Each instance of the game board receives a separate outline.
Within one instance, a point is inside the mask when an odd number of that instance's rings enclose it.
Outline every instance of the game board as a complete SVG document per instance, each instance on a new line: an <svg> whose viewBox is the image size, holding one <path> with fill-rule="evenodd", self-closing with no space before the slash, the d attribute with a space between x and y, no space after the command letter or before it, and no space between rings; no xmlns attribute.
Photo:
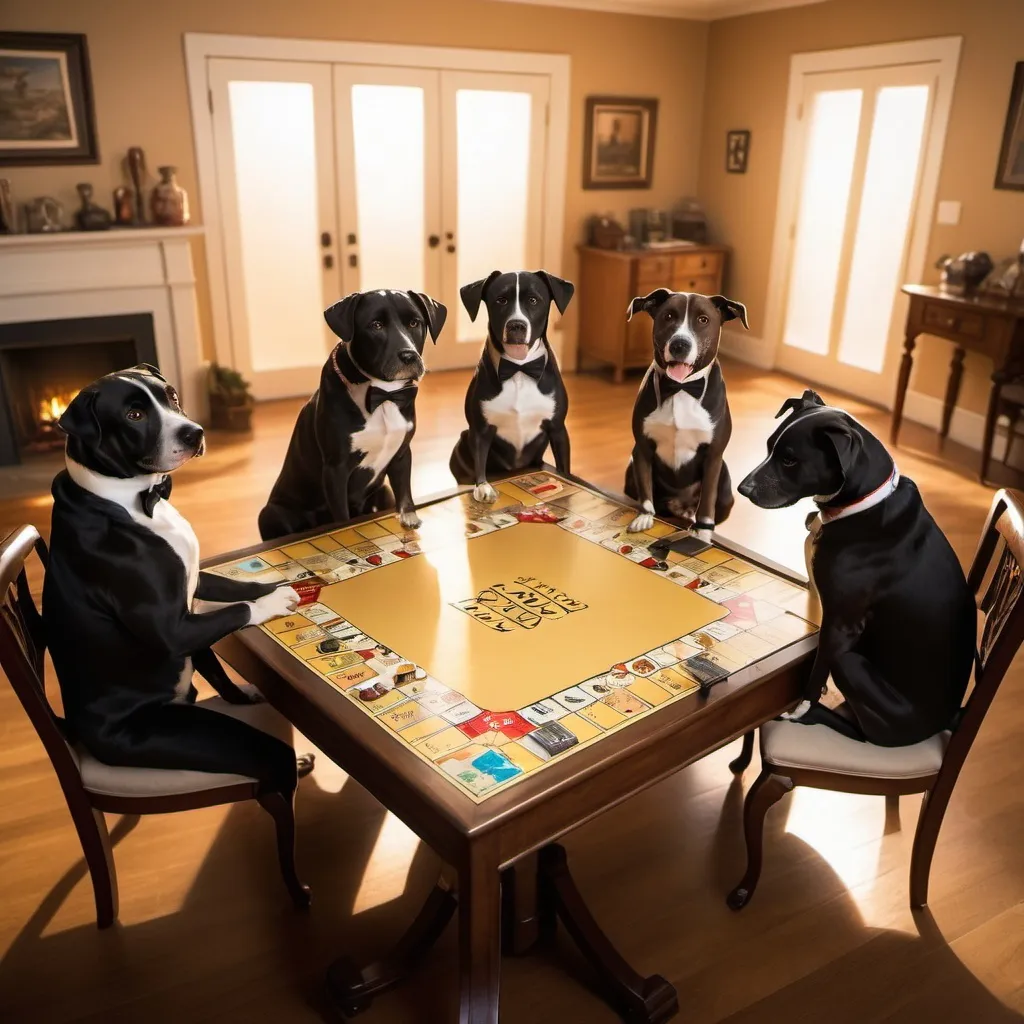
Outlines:
<svg viewBox="0 0 1024 1024"><path fill-rule="evenodd" d="M636 511L546 470L499 483L497 503L480 505L468 492L421 508L422 528L406 531L393 514L209 569L225 576L294 585L304 599L296 613L259 627L474 801L480 801L588 745L812 633L806 589L715 546L690 557L670 551L663 561L650 554L650 544L675 530L660 520L645 534L625 530Z"/></svg>

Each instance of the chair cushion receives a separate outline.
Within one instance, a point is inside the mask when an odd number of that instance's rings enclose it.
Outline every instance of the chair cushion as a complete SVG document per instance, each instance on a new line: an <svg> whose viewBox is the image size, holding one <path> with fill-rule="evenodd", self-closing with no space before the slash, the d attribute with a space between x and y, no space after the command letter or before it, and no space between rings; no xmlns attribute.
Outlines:
<svg viewBox="0 0 1024 1024"><path fill-rule="evenodd" d="M252 778L239 775L195 771L116 766L105 764L94 757L79 744L71 749L80 771L85 789L96 794L121 797L153 797L178 795L255 782ZM218 696L198 702L198 706L239 719L290 744L292 740L292 726L268 704L238 705L228 703Z"/></svg>
<svg viewBox="0 0 1024 1024"><path fill-rule="evenodd" d="M913 745L898 747L883 747L849 738L824 725L803 725L798 722L770 721L761 727L761 757L774 766L811 769L872 778L910 779L934 774L939 770L950 736L949 732L940 733Z"/></svg>

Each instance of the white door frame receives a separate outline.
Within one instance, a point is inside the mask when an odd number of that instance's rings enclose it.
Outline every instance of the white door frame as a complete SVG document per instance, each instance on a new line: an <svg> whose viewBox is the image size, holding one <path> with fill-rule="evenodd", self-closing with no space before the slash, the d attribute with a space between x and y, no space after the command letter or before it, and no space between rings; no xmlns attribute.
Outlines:
<svg viewBox="0 0 1024 1024"><path fill-rule="evenodd" d="M192 117L199 190L204 222L208 277L211 296L216 361L229 366L237 365L228 309L227 277L221 212L217 192L217 169L207 67L209 57L362 64L474 71L498 71L548 75L550 79L547 164L543 205L543 268L562 276L563 245L569 128L571 58L567 55L341 41L286 39L193 33L184 34L186 70Z"/></svg>
<svg viewBox="0 0 1024 1024"><path fill-rule="evenodd" d="M791 56L782 159L767 294L764 336L770 350L771 367L776 364L784 326L788 274L792 256L806 123L802 111L803 77L807 74L908 64L937 63L937 87L933 102L933 112L923 150L916 209L911 222L906 269L909 280L920 280L923 272L937 194L938 182L962 40L960 36L938 38L798 54ZM902 308L898 295L893 316Z"/></svg>

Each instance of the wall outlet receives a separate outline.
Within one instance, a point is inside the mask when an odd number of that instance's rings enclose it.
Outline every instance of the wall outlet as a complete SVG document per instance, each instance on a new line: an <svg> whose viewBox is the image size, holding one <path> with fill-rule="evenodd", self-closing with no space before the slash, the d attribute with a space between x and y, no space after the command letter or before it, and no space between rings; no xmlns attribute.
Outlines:
<svg viewBox="0 0 1024 1024"><path fill-rule="evenodd" d="M956 225L960 222L961 204L959 201L939 201L937 208L936 223L940 225Z"/></svg>

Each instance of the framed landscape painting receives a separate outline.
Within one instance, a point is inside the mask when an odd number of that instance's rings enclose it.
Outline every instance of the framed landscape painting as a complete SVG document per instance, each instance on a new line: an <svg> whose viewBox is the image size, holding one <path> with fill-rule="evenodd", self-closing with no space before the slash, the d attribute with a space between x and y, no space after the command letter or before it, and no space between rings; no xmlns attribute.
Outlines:
<svg viewBox="0 0 1024 1024"><path fill-rule="evenodd" d="M85 35L0 32L0 165L35 165L73 163L94 163L98 161L92 92Z"/></svg>
<svg viewBox="0 0 1024 1024"><path fill-rule="evenodd" d="M651 188L658 101L654 99L639 99L604 97L591 97L586 100L583 189Z"/></svg>
<svg viewBox="0 0 1024 1024"><path fill-rule="evenodd" d="M1015 67L1009 107L1007 114L995 183L995 188L1024 190L1024 62L1018 62Z"/></svg>

